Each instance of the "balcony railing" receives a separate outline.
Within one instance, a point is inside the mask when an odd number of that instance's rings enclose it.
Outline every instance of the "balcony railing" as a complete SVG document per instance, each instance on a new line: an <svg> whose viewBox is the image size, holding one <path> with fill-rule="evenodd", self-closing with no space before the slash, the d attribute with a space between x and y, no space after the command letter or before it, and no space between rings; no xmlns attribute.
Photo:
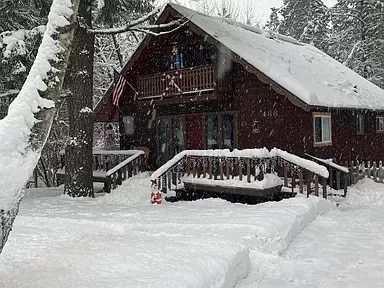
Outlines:
<svg viewBox="0 0 384 288"><path fill-rule="evenodd" d="M139 92L138 99L164 98L163 97L180 95L199 94L214 91L216 85L215 80L215 74L216 74L212 65L205 65L207 66L202 66L186 68L143 76L138 79L138 88Z"/></svg>

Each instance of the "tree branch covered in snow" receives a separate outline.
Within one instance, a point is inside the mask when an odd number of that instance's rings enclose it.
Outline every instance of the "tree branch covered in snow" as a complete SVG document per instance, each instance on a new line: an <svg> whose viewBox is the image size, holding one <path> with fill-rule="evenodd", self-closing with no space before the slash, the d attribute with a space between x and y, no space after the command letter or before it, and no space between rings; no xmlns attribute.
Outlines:
<svg viewBox="0 0 384 288"><path fill-rule="evenodd" d="M154 8L151 12L133 21L132 21L125 25L120 27L103 29L88 29L88 32L96 34L116 34L123 33L129 31L131 31L133 27L136 27L146 22L150 19L157 15L163 8L159 6L159 7ZM156 26L158 25L153 25Z"/></svg>
<svg viewBox="0 0 384 288"><path fill-rule="evenodd" d="M142 25L144 26L138 25L128 24L124 26L120 27L104 29L89 29L88 31L95 34L115 34L124 33L130 31L136 31L156 34L156 32L151 31L153 30L162 29L172 27L176 25L178 25L179 26L172 30L176 30L182 26L186 23L186 21L176 20L165 24L151 25ZM170 31L165 31L169 34Z"/></svg>
<svg viewBox="0 0 384 288"><path fill-rule="evenodd" d="M30 176L37 163L44 145L48 136L55 113L55 100L59 99L70 52L70 48L73 37L74 22L76 18L79 0L73 0L72 4L70 0L53 0L48 18L48 24L36 57L26 80L20 92L9 108L8 116L0 121L0 136L2 140L0 144L1 161L0 170L0 253L4 246L12 227L13 222L18 212L19 204L23 195L22 191L23 187Z"/></svg>

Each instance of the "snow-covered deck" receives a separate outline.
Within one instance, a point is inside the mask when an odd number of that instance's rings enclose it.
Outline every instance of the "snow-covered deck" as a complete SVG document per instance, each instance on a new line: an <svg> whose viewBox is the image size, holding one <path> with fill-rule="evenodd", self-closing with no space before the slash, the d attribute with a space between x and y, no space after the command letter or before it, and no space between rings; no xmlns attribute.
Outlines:
<svg viewBox="0 0 384 288"><path fill-rule="evenodd" d="M322 183L323 191L323 197L326 197L326 180L329 176L328 171L325 167L314 162L275 148L270 151L264 147L260 149L249 149L228 151L228 149L204 150L185 150L178 154L162 166L151 175L151 181L156 181L161 190L165 193L176 190L181 193L180 189L187 190L184 192L197 191L201 191L219 193L226 193L242 195L250 195L268 198L273 198L280 190L283 185L288 186L288 171L290 171L292 177L300 169L300 186L303 187L304 180L303 175L306 175L305 181L307 181L307 194L311 193L311 187L310 183L314 180L314 193L319 196L319 183Z"/></svg>

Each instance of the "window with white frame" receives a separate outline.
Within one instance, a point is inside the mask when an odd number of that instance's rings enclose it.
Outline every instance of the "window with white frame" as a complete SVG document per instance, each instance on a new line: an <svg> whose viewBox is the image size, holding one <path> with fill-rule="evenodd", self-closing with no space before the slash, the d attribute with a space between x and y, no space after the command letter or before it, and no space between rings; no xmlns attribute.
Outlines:
<svg viewBox="0 0 384 288"><path fill-rule="evenodd" d="M329 113L315 113L314 115L313 113L314 131L314 144L317 145L324 145L322 144L330 145L331 143L331 114Z"/></svg>
<svg viewBox="0 0 384 288"><path fill-rule="evenodd" d="M384 117L382 116L376 116L376 131L379 132L384 132Z"/></svg>
<svg viewBox="0 0 384 288"><path fill-rule="evenodd" d="M364 118L362 114L357 114L356 117L356 130L357 134L364 134Z"/></svg>

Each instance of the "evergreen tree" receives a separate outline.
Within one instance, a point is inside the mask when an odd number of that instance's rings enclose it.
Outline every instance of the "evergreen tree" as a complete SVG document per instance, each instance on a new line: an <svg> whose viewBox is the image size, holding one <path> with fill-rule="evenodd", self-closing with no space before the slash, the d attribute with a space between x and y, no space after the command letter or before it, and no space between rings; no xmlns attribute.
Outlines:
<svg viewBox="0 0 384 288"><path fill-rule="evenodd" d="M278 32L284 35L290 36L301 42L312 44L325 51L327 46L324 40L327 39L328 33L328 25L329 23L328 10L321 0L284 0L284 4L279 13L281 14L282 18L278 27ZM271 17L277 17L272 15L271 15Z"/></svg>
<svg viewBox="0 0 384 288"><path fill-rule="evenodd" d="M332 35L330 45L330 55L380 87L384 88L384 0L339 0L332 10Z"/></svg>
<svg viewBox="0 0 384 288"><path fill-rule="evenodd" d="M272 7L271 9L272 11L270 15L270 18L266 25L266 28L274 32L277 32L280 24L280 22L278 14L278 8Z"/></svg>

